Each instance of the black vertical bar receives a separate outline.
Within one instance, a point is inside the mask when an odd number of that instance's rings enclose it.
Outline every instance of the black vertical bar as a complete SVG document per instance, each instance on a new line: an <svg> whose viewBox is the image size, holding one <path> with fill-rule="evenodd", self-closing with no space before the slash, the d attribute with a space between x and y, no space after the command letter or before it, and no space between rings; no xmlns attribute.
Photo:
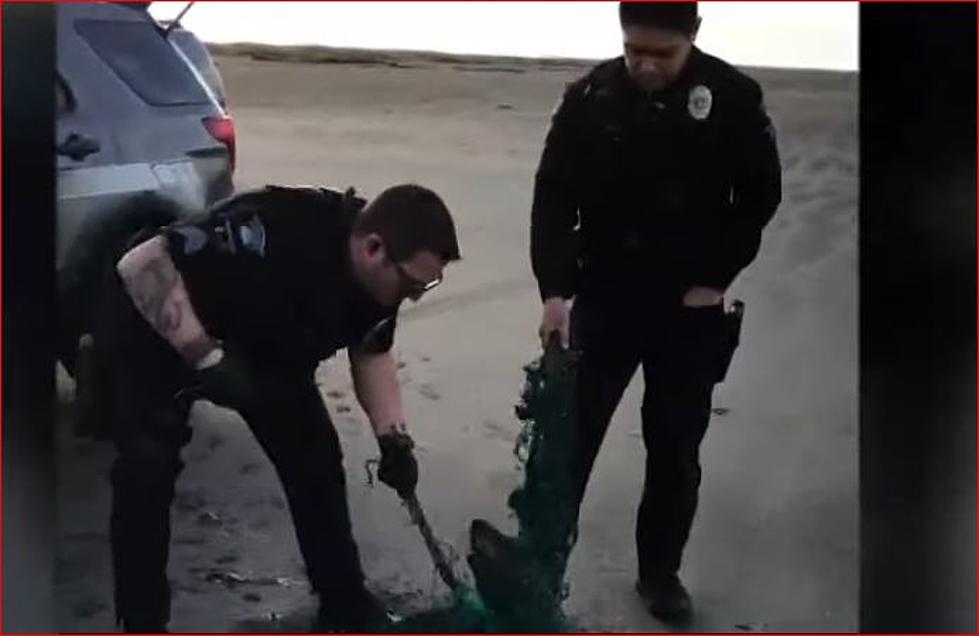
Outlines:
<svg viewBox="0 0 979 636"><path fill-rule="evenodd" d="M3 171L2 213L3 409L3 632L54 632L53 602L55 493L52 457L54 366L53 360L54 228L53 88L54 68L53 5L16 5L2 4L3 69Z"/></svg>
<svg viewBox="0 0 979 636"><path fill-rule="evenodd" d="M889 4L861 4L861 162L860 253L861 454L861 632L976 632L976 54L976 5L939 3Z"/></svg>

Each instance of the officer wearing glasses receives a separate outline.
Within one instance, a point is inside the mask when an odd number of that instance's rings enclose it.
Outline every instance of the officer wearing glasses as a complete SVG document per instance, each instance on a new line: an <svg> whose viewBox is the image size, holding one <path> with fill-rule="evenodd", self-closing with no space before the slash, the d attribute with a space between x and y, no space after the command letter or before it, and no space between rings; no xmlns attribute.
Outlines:
<svg viewBox="0 0 979 636"><path fill-rule="evenodd" d="M383 610L367 590L350 524L340 442L313 378L318 363L346 347L357 397L369 418L381 452L379 478L405 499L414 492L418 476L391 350L399 305L406 299L416 300L441 283L445 265L460 258L453 220L439 195L415 184L389 188L368 203L352 194L329 189L269 187L242 193L212 208L204 218L145 233L132 241L105 285L94 336L100 393L118 452L112 471L113 496L111 526L117 617L126 632L163 632L169 619L170 595L166 574L169 543L169 511L181 463L180 450L191 438L186 416L195 397L238 411L274 465L286 494L300 548L313 589L321 597L317 630L367 632L382 627Z"/></svg>

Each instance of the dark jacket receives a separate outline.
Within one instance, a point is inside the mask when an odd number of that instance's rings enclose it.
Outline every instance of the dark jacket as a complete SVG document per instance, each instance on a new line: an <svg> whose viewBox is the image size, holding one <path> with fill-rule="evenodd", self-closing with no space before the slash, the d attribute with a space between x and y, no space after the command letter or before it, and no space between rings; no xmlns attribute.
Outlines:
<svg viewBox="0 0 979 636"><path fill-rule="evenodd" d="M374 302L352 277L348 243L354 218L364 202L330 189L266 187L241 193L214 206L203 219L171 225L164 231L174 263L184 279L192 303L208 334L268 365L309 369L348 345L375 352L387 351L392 345L397 310L384 308Z"/></svg>
<svg viewBox="0 0 979 636"><path fill-rule="evenodd" d="M628 75L622 57L606 61L569 86L553 116L536 176L531 228L532 263L542 297L569 296L592 290L634 291L656 302L677 303L691 285L726 289L738 273L756 257L762 232L781 200L781 173L773 126L764 109L760 85L730 65L694 48L682 73L672 85L655 94L644 94Z"/></svg>

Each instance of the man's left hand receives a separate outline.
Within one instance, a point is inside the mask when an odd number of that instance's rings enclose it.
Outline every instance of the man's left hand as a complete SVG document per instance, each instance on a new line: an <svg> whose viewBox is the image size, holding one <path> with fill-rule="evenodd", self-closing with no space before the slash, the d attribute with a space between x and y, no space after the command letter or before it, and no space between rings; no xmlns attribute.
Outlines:
<svg viewBox="0 0 979 636"><path fill-rule="evenodd" d="M413 453L414 442L407 433L400 431L394 431L377 437L381 455L378 470L378 479L395 490L402 499L407 499L414 494L418 479L418 465Z"/></svg>
<svg viewBox="0 0 979 636"><path fill-rule="evenodd" d="M704 307L718 305L723 302L723 291L712 288L696 286L690 288L683 297L683 306L688 307Z"/></svg>

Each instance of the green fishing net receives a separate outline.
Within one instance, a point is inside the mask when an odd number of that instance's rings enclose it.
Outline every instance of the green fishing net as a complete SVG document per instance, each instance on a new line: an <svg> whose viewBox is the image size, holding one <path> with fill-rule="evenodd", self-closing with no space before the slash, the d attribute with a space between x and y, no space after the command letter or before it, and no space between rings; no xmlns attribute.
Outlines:
<svg viewBox="0 0 979 636"><path fill-rule="evenodd" d="M524 483L509 495L508 504L515 514L519 525L517 537L507 536L484 520L475 520L471 526L469 563L476 586L461 583L455 588L451 605L407 617L395 624L393 632L459 632L478 633L501 632L570 632L571 626L559 607L566 594L563 578L567 559L575 539L575 516L570 464L574 450L576 429L575 388L577 355L552 341L541 356L524 367L525 380L515 412L522 425L513 451L524 471Z"/></svg>

